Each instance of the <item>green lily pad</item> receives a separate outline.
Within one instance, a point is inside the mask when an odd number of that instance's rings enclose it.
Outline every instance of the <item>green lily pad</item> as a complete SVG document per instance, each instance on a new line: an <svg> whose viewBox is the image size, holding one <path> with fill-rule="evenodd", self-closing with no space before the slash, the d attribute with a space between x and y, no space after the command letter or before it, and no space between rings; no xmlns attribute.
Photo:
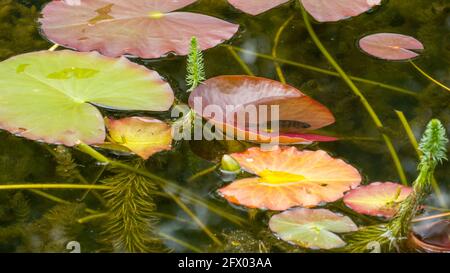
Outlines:
<svg viewBox="0 0 450 273"><path fill-rule="evenodd" d="M166 111L171 107L174 97L171 87L155 72L133 63L124 58L116 59L105 57L95 52L85 53L64 50L55 52L44 51L25 54L14 57L0 63L0 128L29 139L55 144L63 144L69 146L73 146L80 142L88 144L101 143L105 138L105 126L103 118L100 112L94 105L119 110Z"/></svg>
<svg viewBox="0 0 450 273"><path fill-rule="evenodd" d="M317 209L295 208L273 216L270 220L269 224L270 228L277 236L283 240L300 246L305 248L318 249L326 249L339 248L347 245L336 233L343 233L356 231L357 227L349 217L336 214L326 209Z"/></svg>

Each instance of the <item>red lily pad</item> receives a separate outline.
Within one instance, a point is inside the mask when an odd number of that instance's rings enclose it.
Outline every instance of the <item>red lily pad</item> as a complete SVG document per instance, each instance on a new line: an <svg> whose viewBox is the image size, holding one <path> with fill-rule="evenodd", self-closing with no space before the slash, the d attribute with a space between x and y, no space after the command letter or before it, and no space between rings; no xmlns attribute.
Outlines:
<svg viewBox="0 0 450 273"><path fill-rule="evenodd" d="M165 1L157 0L83 0L77 5L69 4L62 1L53 1L46 5L42 12L43 16L39 21L46 37L53 42L64 46L82 51L89 51L96 50L107 56L115 57L127 54L144 58L158 58L172 52L181 55L188 55L190 42L193 36L197 37L200 49L204 50L215 46L232 37L237 31L239 26L213 17L195 13L185 12L172 12L194 2L193 0L169 0Z"/></svg>
<svg viewBox="0 0 450 273"><path fill-rule="evenodd" d="M352 17L357 16L367 11L376 6L381 4L381 0L315 0L301 0L304 7L317 21L322 22L331 22L338 21Z"/></svg>
<svg viewBox="0 0 450 273"><path fill-rule="evenodd" d="M355 168L341 160L333 158L323 151L300 151L294 147L276 148L270 151L265 151L255 146L242 153L235 153L231 155L245 171L258 175L258 177L240 179L220 189L219 193L230 202L252 208L276 210L285 210L294 206L313 207L325 202L333 202L343 197L343 193L359 185L361 181L361 176Z"/></svg>
<svg viewBox="0 0 450 273"><path fill-rule="evenodd" d="M379 33L364 37L359 41L359 45L361 49L366 53L370 55L381 59L388 60L406 60L414 58L420 55L416 51L421 51L425 48L422 43L416 39L412 37L404 35L391 33Z"/></svg>
<svg viewBox="0 0 450 273"><path fill-rule="evenodd" d="M289 1L290 0L228 0L228 2L236 8L246 13L253 15L257 15L276 7Z"/></svg>
<svg viewBox="0 0 450 273"><path fill-rule="evenodd" d="M295 88L270 79L250 76L219 76L207 80L192 92L189 99L189 105L200 115L220 129L233 137L260 142L266 142L280 140L280 143L290 143L309 142L317 140L331 141L336 139L329 137L322 137L310 135L310 131L329 125L335 122L334 116L325 106L305 95ZM280 129L272 131L268 128L261 128L264 123L268 124L272 121L279 121ZM278 117L271 117L271 107L279 107ZM245 114L253 112L254 120ZM267 110L266 114L259 114L263 109ZM254 127L250 125L257 125L260 127Z"/></svg>
<svg viewBox="0 0 450 273"><path fill-rule="evenodd" d="M345 195L344 202L347 206L359 213L374 216L382 216L388 218L392 217L396 214L399 204L408 197L412 190L411 188L396 183L388 182L380 183L379 181L368 185L360 187L351 191Z"/></svg>
<svg viewBox="0 0 450 273"><path fill-rule="evenodd" d="M112 144L124 146L144 159L147 159L155 153L171 149L172 137L172 133L171 126L159 120L146 117L129 117L131 118L116 119L106 119L106 124ZM103 146L107 148L112 146Z"/></svg>
<svg viewBox="0 0 450 273"><path fill-rule="evenodd" d="M427 252L434 253L450 253L450 220L443 220L435 222L424 224L418 226L413 228L413 232L410 237L410 243L415 247Z"/></svg>
<svg viewBox="0 0 450 273"><path fill-rule="evenodd" d="M279 237L283 240L300 246L305 248L316 249L330 249L343 247L347 244L335 233L342 233L353 232L358 229L355 223L348 217L337 214L325 209L317 209L295 208L275 215L270 219L269 224L270 229Z"/></svg>

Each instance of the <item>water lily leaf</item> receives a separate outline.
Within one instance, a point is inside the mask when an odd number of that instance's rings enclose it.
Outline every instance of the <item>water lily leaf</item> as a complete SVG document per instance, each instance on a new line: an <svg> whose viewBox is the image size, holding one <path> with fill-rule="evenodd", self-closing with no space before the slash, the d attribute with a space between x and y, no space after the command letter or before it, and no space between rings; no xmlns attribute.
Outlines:
<svg viewBox="0 0 450 273"><path fill-rule="evenodd" d="M333 202L343 197L343 193L359 185L361 181L361 176L355 168L341 160L333 158L323 151L300 151L293 147L277 148L265 152L261 148L253 147L242 153L230 154L241 166L245 171L258 175L258 177L248 178L238 180L220 189L219 193L230 202L252 208L276 210L285 210L294 206L313 207L323 202Z"/></svg>
<svg viewBox="0 0 450 273"><path fill-rule="evenodd" d="M172 137L172 131L171 126L159 120L146 117L128 117L130 118L116 119L106 119L106 125L112 142L126 147L141 157L147 159L154 154L161 151L171 149Z"/></svg>
<svg viewBox="0 0 450 273"><path fill-rule="evenodd" d="M354 222L348 217L337 214L325 209L318 209L296 208L272 216L269 222L270 229L279 237L283 240L300 246L305 248L318 249L330 249L343 247L347 244L335 233L344 233L356 231L358 229Z"/></svg>
<svg viewBox="0 0 450 273"><path fill-rule="evenodd" d="M242 139L266 142L278 140L282 143L289 143L310 142L314 140L321 140L322 138L308 135L308 132L331 124L335 122L334 116L325 106L305 95L295 88L270 79L250 76L220 76L206 80L192 92L189 99L190 107L228 134ZM271 114L271 106L279 106L279 116L276 118L280 126L279 130L271 131L269 127L271 121L275 119ZM254 109L254 121L242 114L250 107ZM260 127L253 129L256 125L260 126L264 124L267 130L260 130ZM260 114L263 109L267 109L267 114ZM244 116L243 122L237 122ZM325 138L329 141L335 138Z"/></svg>
<svg viewBox="0 0 450 273"><path fill-rule="evenodd" d="M441 220L436 222L421 224L413 228L413 231L409 239L415 248L419 248L427 252L436 253L450 253L450 220Z"/></svg>
<svg viewBox="0 0 450 273"><path fill-rule="evenodd" d="M404 35L391 33L379 33L364 37L359 41L359 45L362 50L368 54L375 57L386 60L406 60L414 58L420 55L416 51L421 51L425 48L422 43L416 39L412 37Z"/></svg>
<svg viewBox="0 0 450 273"><path fill-rule="evenodd" d="M408 195L412 192L411 188L396 183L388 182L380 183L379 181L368 185L360 187L351 191L345 195L344 202L347 206L359 213L375 216L382 216L388 218L393 217L397 211L400 203L407 198Z"/></svg>
<svg viewBox="0 0 450 273"><path fill-rule="evenodd" d="M317 21L322 22L331 22L338 21L352 17L357 16L367 11L376 6L381 4L381 0L332 0L334 1L326 0L301 0L304 7Z"/></svg>
<svg viewBox="0 0 450 273"><path fill-rule="evenodd" d="M16 56L0 63L0 128L30 139L56 144L74 145L81 141L89 144L102 143L105 138L105 128L103 118L98 109L94 105L120 110L166 111L171 107L174 97L171 87L155 72L133 63L124 58L116 59L107 58L95 52L89 53L82 53L65 50L56 52L42 51Z"/></svg>
<svg viewBox="0 0 450 273"><path fill-rule="evenodd" d="M89 51L96 50L107 56L115 57L127 54L144 58L159 58L171 52L181 55L188 55L190 42L193 36L197 37L200 49L204 50L215 46L232 37L237 31L239 26L210 16L187 12L171 12L196 1L189 0L82 0L79 5L70 5L60 1L53 1L46 5L42 12L43 16L39 21L46 37L55 43L82 51Z"/></svg>
<svg viewBox="0 0 450 273"><path fill-rule="evenodd" d="M236 8L246 13L253 15L257 15L276 7L289 1L290 0L244 0L246 1L240 0L228 0L228 2Z"/></svg>

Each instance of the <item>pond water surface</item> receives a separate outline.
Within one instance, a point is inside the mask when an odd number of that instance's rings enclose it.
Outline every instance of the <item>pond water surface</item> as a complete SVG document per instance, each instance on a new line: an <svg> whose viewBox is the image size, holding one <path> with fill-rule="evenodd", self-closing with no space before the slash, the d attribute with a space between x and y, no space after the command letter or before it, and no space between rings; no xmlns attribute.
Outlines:
<svg viewBox="0 0 450 273"><path fill-rule="evenodd" d="M325 46L349 75L399 87L403 90L393 90L371 84L357 83L385 125L384 131L393 141L409 181L413 181L417 174L417 156L394 110L402 110L418 139L426 124L432 118L439 118L450 131L450 94L421 75L408 62L388 62L372 58L362 53L356 45L359 38L377 32L391 32L411 35L424 43L425 51L415 62L429 74L446 84L450 84L450 2L446 0L388 0L380 7L354 18L334 23L314 24L314 29ZM320 132L339 137L341 141L311 145L308 149L322 149L356 167L363 174L364 182L383 181L399 182L399 176L379 132L359 100L341 78L304 68L302 64L333 71L332 67L323 56L309 36L295 0L258 16L250 16L236 10L222 0L202 0L184 9L217 17L241 25L240 32L228 42L254 75L279 80L271 57L276 33L289 17L294 16L280 36L277 54L281 68L288 83L327 106L336 117L336 123L321 130ZM267 228L268 214L231 205L214 192L225 184L219 172L214 171L190 181L190 177L217 164L223 154L243 150L251 145L235 142L182 141L176 144L172 151L160 153L146 162L145 166L154 173L171 180L228 212L244 219L246 224L242 226L235 225L197 204L189 203L190 207L204 223L226 243L223 247L216 247L180 208L163 197L154 196L160 221L153 224L155 234L159 234L165 247L178 252L192 251L192 245L203 251L272 251L277 252L306 250L283 243L271 235ZM105 209L92 193L72 190L39 192L31 191L0 191L0 252L68 252L65 245L70 241L78 241L83 252L121 251L113 248L101 218L80 225L75 220L87 216L84 207L100 211ZM61 174L61 167L45 145L14 136L2 131L0 135L0 184L68 182ZM48 49L53 45L40 35L37 19L45 0L0 0L0 61L22 53ZM185 78L186 57L170 56L164 59L135 61L159 72L171 85L180 101L187 101ZM242 67L228 47L222 45L206 51L204 56L207 76L246 74L247 68ZM84 154L72 150L78 168L87 181L93 181L103 168ZM447 164L438 168L436 178L448 204L450 170ZM45 192L62 199L86 206L64 205L44 197ZM343 212L343 205L339 202L326 206L334 211ZM367 224L367 219L348 213L357 224ZM442 206L434 195L429 198L429 205ZM167 120L169 115L150 113ZM137 113L110 113L114 115L132 115ZM177 239L190 244L191 248L181 243ZM188 202L184 195L180 194L181 199ZM106 171L101 177L111 174ZM243 49L254 53L243 53Z"/></svg>

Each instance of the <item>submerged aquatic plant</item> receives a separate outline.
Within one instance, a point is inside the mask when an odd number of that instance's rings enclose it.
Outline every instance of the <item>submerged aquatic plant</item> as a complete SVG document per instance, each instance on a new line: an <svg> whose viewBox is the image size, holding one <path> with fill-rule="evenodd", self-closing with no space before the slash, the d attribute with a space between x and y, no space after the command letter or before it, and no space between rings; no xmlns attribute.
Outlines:
<svg viewBox="0 0 450 273"><path fill-rule="evenodd" d="M439 120L434 119L429 122L420 143L419 148L422 153L420 162L418 166L419 174L413 185L413 192L401 203L398 211L392 219L388 223L377 225L364 227L348 237L349 244L347 250L354 252L364 252L368 250L368 245L374 243L378 243L381 249L390 251L395 250L399 251L410 233L412 220L418 212L424 200L427 196L431 188L431 183L436 166L443 161L447 159L446 154L448 141L445 129Z"/></svg>
<svg viewBox="0 0 450 273"><path fill-rule="evenodd" d="M186 92L191 92L206 79L204 64L203 54L200 48L199 49L198 41L196 37L192 37L190 47L189 53L187 59L187 70L186 83L189 88Z"/></svg>
<svg viewBox="0 0 450 273"><path fill-rule="evenodd" d="M112 242L114 251L119 252L160 252L163 248L159 237L155 232L155 225L158 219L154 214L156 210L156 205L154 201L154 195L158 190L158 186L150 179L141 175L124 170L116 169L116 174L102 181L102 183L112 187L104 194L107 200L108 214L105 223L105 229L104 233L106 242ZM135 163L136 168L142 168L144 163L140 160Z"/></svg>

